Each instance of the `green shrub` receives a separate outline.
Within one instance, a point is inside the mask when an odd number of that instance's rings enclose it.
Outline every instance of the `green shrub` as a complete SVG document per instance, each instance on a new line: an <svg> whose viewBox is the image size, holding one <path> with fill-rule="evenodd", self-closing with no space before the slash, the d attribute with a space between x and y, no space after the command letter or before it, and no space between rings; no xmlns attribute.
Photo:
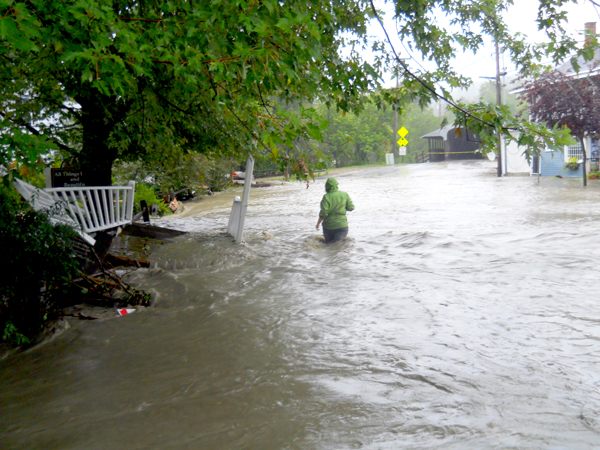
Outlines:
<svg viewBox="0 0 600 450"><path fill-rule="evenodd" d="M26 342L40 331L45 321L55 317L58 311L58 302L78 270L78 260L73 257L72 240L75 233L67 227L51 225L46 214L37 213L19 203L16 199L12 187L1 185L0 190L0 245L2 251L3 268L0 272L0 331L2 339L18 344Z"/></svg>
<svg viewBox="0 0 600 450"><path fill-rule="evenodd" d="M161 216L171 214L171 212L165 203L162 199L156 196L154 191L152 188L140 183L136 183L136 188L134 202L134 214L141 212L141 208L140 201L145 200L149 209L153 203L158 204L159 215Z"/></svg>
<svg viewBox="0 0 600 450"><path fill-rule="evenodd" d="M154 159L149 156L145 160L129 161L117 161L113 167L113 183L117 185L124 185L130 180L145 184L152 184L157 191L164 192L178 191L185 188L196 191L196 195L200 195L207 190L203 187L209 187L213 190L219 190L226 186L228 179L226 175L239 168L240 163L231 158L223 158L213 159L201 154L193 152L182 154L176 152L167 159L163 155Z"/></svg>

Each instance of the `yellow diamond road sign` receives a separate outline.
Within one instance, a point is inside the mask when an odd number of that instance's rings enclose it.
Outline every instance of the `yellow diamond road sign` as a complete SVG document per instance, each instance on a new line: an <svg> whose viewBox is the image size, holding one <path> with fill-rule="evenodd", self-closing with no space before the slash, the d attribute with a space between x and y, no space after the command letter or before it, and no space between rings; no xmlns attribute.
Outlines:
<svg viewBox="0 0 600 450"><path fill-rule="evenodd" d="M408 130L404 127L402 127L399 131L398 129L398 134L403 138L408 134Z"/></svg>
<svg viewBox="0 0 600 450"><path fill-rule="evenodd" d="M397 141L398 145L401 147L406 147L408 145L408 141L403 137Z"/></svg>

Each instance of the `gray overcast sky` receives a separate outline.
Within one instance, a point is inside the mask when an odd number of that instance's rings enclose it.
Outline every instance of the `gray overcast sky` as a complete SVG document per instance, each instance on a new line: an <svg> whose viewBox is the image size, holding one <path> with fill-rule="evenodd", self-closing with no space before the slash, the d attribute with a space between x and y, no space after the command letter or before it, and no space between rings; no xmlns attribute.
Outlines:
<svg viewBox="0 0 600 450"><path fill-rule="evenodd" d="M511 7L505 15L505 20L511 32L520 32L528 36L530 42L541 42L544 38L543 34L538 33L535 21L537 14L538 0L515 0L515 5ZM495 76L495 60L494 47L491 39L487 39L485 48L480 49L477 54L465 53L457 57L454 66L459 73L472 78L476 82L483 82L479 76ZM596 22L600 32L600 8L596 8L589 0L578 0L578 2L570 5L566 8L568 15L568 21L566 28L569 34L583 41L583 31L585 22ZM382 7L380 2L380 6L386 13L387 17L384 23L396 51L402 57L409 57L408 53L396 37L395 24L392 19L393 11L393 4L388 4ZM506 68L509 74L514 73L514 66L506 57L500 65ZM378 23L372 22L372 33L380 37L384 36ZM431 69L433 64L429 62L417 61L426 69ZM411 67L420 68L416 61L407 61ZM416 52L411 52L412 56L416 56ZM392 81L388 84L392 86Z"/></svg>

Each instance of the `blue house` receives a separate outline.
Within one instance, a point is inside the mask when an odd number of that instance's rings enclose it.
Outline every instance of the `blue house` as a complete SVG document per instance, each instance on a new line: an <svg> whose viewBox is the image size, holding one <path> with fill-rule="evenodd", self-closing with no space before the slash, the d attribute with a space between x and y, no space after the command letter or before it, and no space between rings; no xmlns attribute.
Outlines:
<svg viewBox="0 0 600 450"><path fill-rule="evenodd" d="M562 149L548 149L529 163L524 156L523 148L519 148L514 142L507 146L503 146L502 155L504 163L503 170L504 174L517 173L528 173L552 177L553 176L583 178L583 168L581 163L577 169L569 169L564 166L571 157L582 161L584 156L581 143L571 146L567 146ZM556 70L572 78L600 77L600 49L596 49L594 56L590 61L585 61L583 57L578 57L579 72L575 71L570 60L557 67ZM591 159L597 158L597 152L600 148L600 140L593 136L586 136L584 139L587 163L586 172L597 169L597 162ZM596 22L585 23L586 30L591 34L596 34Z"/></svg>
<svg viewBox="0 0 600 450"><path fill-rule="evenodd" d="M577 169L569 169L565 167L569 158L576 158L578 161L583 159L583 152L581 144L577 144L572 146L567 146L562 150L557 150L548 148L538 157L532 158L531 162L528 162L524 154L524 148L518 147L516 143L512 142L508 145L503 145L502 149L503 165L502 163L503 174L538 174L542 176L554 177L559 176L565 178L583 178L583 168L581 163ZM593 156L593 151L598 149L599 139L587 137L586 140L586 146L588 163L587 172L595 167L589 167L595 163L590 162L590 157Z"/></svg>

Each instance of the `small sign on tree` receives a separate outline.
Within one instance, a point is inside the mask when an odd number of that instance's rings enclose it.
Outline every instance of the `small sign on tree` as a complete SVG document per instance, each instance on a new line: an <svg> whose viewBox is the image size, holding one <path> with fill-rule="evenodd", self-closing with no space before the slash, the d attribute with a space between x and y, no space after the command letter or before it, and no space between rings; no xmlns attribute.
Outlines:
<svg viewBox="0 0 600 450"><path fill-rule="evenodd" d="M84 179L84 174L82 170L78 168L61 168L57 169L53 168L51 171L51 183L53 188L60 187L82 187L86 186Z"/></svg>

